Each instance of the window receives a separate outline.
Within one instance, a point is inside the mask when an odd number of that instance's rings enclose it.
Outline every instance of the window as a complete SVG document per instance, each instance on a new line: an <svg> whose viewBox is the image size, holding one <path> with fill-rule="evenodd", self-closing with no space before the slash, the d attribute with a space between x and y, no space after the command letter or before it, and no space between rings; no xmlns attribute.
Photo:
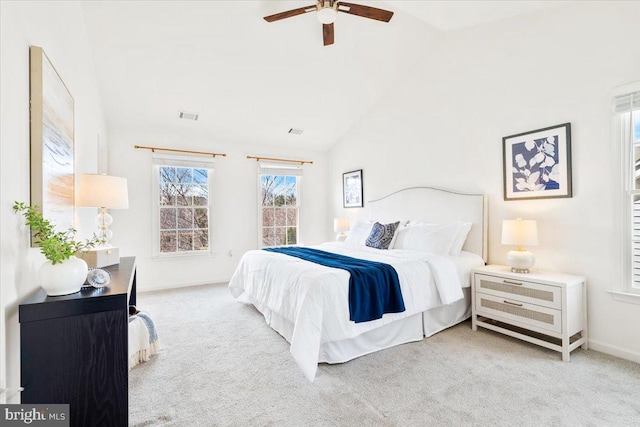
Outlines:
<svg viewBox="0 0 640 427"><path fill-rule="evenodd" d="M622 162L623 216L622 224L623 240L623 292L640 293L640 92L636 92L615 98L615 110L617 114L619 128L617 132L622 150L621 157Z"/></svg>
<svg viewBox="0 0 640 427"><path fill-rule="evenodd" d="M158 202L154 204L154 252L155 256L170 255L185 255L211 252L211 230L210 226L211 206L209 194L209 190L213 172L211 165L168 158L154 158L154 198Z"/></svg>
<svg viewBox="0 0 640 427"><path fill-rule="evenodd" d="M261 230L263 246L294 245L298 243L298 215L299 211L298 198L298 178L294 176L272 175L260 175L261 195L261 205L262 223Z"/></svg>
<svg viewBox="0 0 640 427"><path fill-rule="evenodd" d="M299 243L299 195L301 176L301 171L300 167L267 165L261 164L260 169L259 181L260 195L259 211L260 225L259 229L261 246L266 247L271 246L294 245Z"/></svg>

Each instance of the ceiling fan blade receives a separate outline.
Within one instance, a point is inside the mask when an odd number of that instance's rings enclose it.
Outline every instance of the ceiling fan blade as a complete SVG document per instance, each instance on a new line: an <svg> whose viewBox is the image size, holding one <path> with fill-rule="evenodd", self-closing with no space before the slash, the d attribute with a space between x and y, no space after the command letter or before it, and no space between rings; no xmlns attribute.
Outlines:
<svg viewBox="0 0 640 427"><path fill-rule="evenodd" d="M389 22L393 16L394 12L367 6L339 1L337 11L341 12L355 15L385 22Z"/></svg>
<svg viewBox="0 0 640 427"><path fill-rule="evenodd" d="M306 7L291 10L271 15L264 17L267 22L272 22L283 19L299 15L310 12L317 11L316 5L311 5Z"/></svg>
<svg viewBox="0 0 640 427"><path fill-rule="evenodd" d="M334 44L334 24L332 23L330 24L323 24L323 40L324 46L330 45Z"/></svg>

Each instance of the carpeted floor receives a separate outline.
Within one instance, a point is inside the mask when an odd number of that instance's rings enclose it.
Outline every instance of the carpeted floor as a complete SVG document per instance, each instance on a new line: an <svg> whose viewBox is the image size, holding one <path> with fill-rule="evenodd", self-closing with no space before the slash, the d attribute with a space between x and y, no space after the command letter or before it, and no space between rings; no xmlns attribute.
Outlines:
<svg viewBox="0 0 640 427"><path fill-rule="evenodd" d="M290 355L288 343L266 325L261 313L232 299L224 284L138 294L138 307L150 313L158 328L162 348L159 354L130 371L130 426L515 426L640 426L640 365L595 352L578 349L572 353L571 363L563 363L558 353L486 330L472 331L468 321L421 341L378 352L340 365L320 365L316 381L309 384Z"/></svg>

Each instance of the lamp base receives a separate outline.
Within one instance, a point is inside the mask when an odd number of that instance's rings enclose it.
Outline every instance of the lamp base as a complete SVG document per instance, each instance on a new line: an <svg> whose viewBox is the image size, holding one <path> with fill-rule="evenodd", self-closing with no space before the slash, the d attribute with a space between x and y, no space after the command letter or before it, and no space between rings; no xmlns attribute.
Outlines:
<svg viewBox="0 0 640 427"><path fill-rule="evenodd" d="M512 250L507 253L506 261L507 265L511 267L511 271L517 273L528 273L531 271L529 269L533 266L535 262L535 258L531 252L524 250Z"/></svg>
<svg viewBox="0 0 640 427"><path fill-rule="evenodd" d="M339 242L344 242L346 240L347 234L344 232L340 232L336 237L336 241Z"/></svg>

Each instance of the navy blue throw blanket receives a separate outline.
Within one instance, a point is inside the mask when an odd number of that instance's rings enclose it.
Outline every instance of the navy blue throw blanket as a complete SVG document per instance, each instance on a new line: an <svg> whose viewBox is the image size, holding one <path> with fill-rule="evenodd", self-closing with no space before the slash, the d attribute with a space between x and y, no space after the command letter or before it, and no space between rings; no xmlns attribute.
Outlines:
<svg viewBox="0 0 640 427"><path fill-rule="evenodd" d="M309 261L325 266L342 269L350 272L349 287L349 300L350 320L359 323L381 318L384 313L391 313L404 312L405 308L397 273L393 267L388 264L360 259L305 247L273 247L264 250L283 254Z"/></svg>

